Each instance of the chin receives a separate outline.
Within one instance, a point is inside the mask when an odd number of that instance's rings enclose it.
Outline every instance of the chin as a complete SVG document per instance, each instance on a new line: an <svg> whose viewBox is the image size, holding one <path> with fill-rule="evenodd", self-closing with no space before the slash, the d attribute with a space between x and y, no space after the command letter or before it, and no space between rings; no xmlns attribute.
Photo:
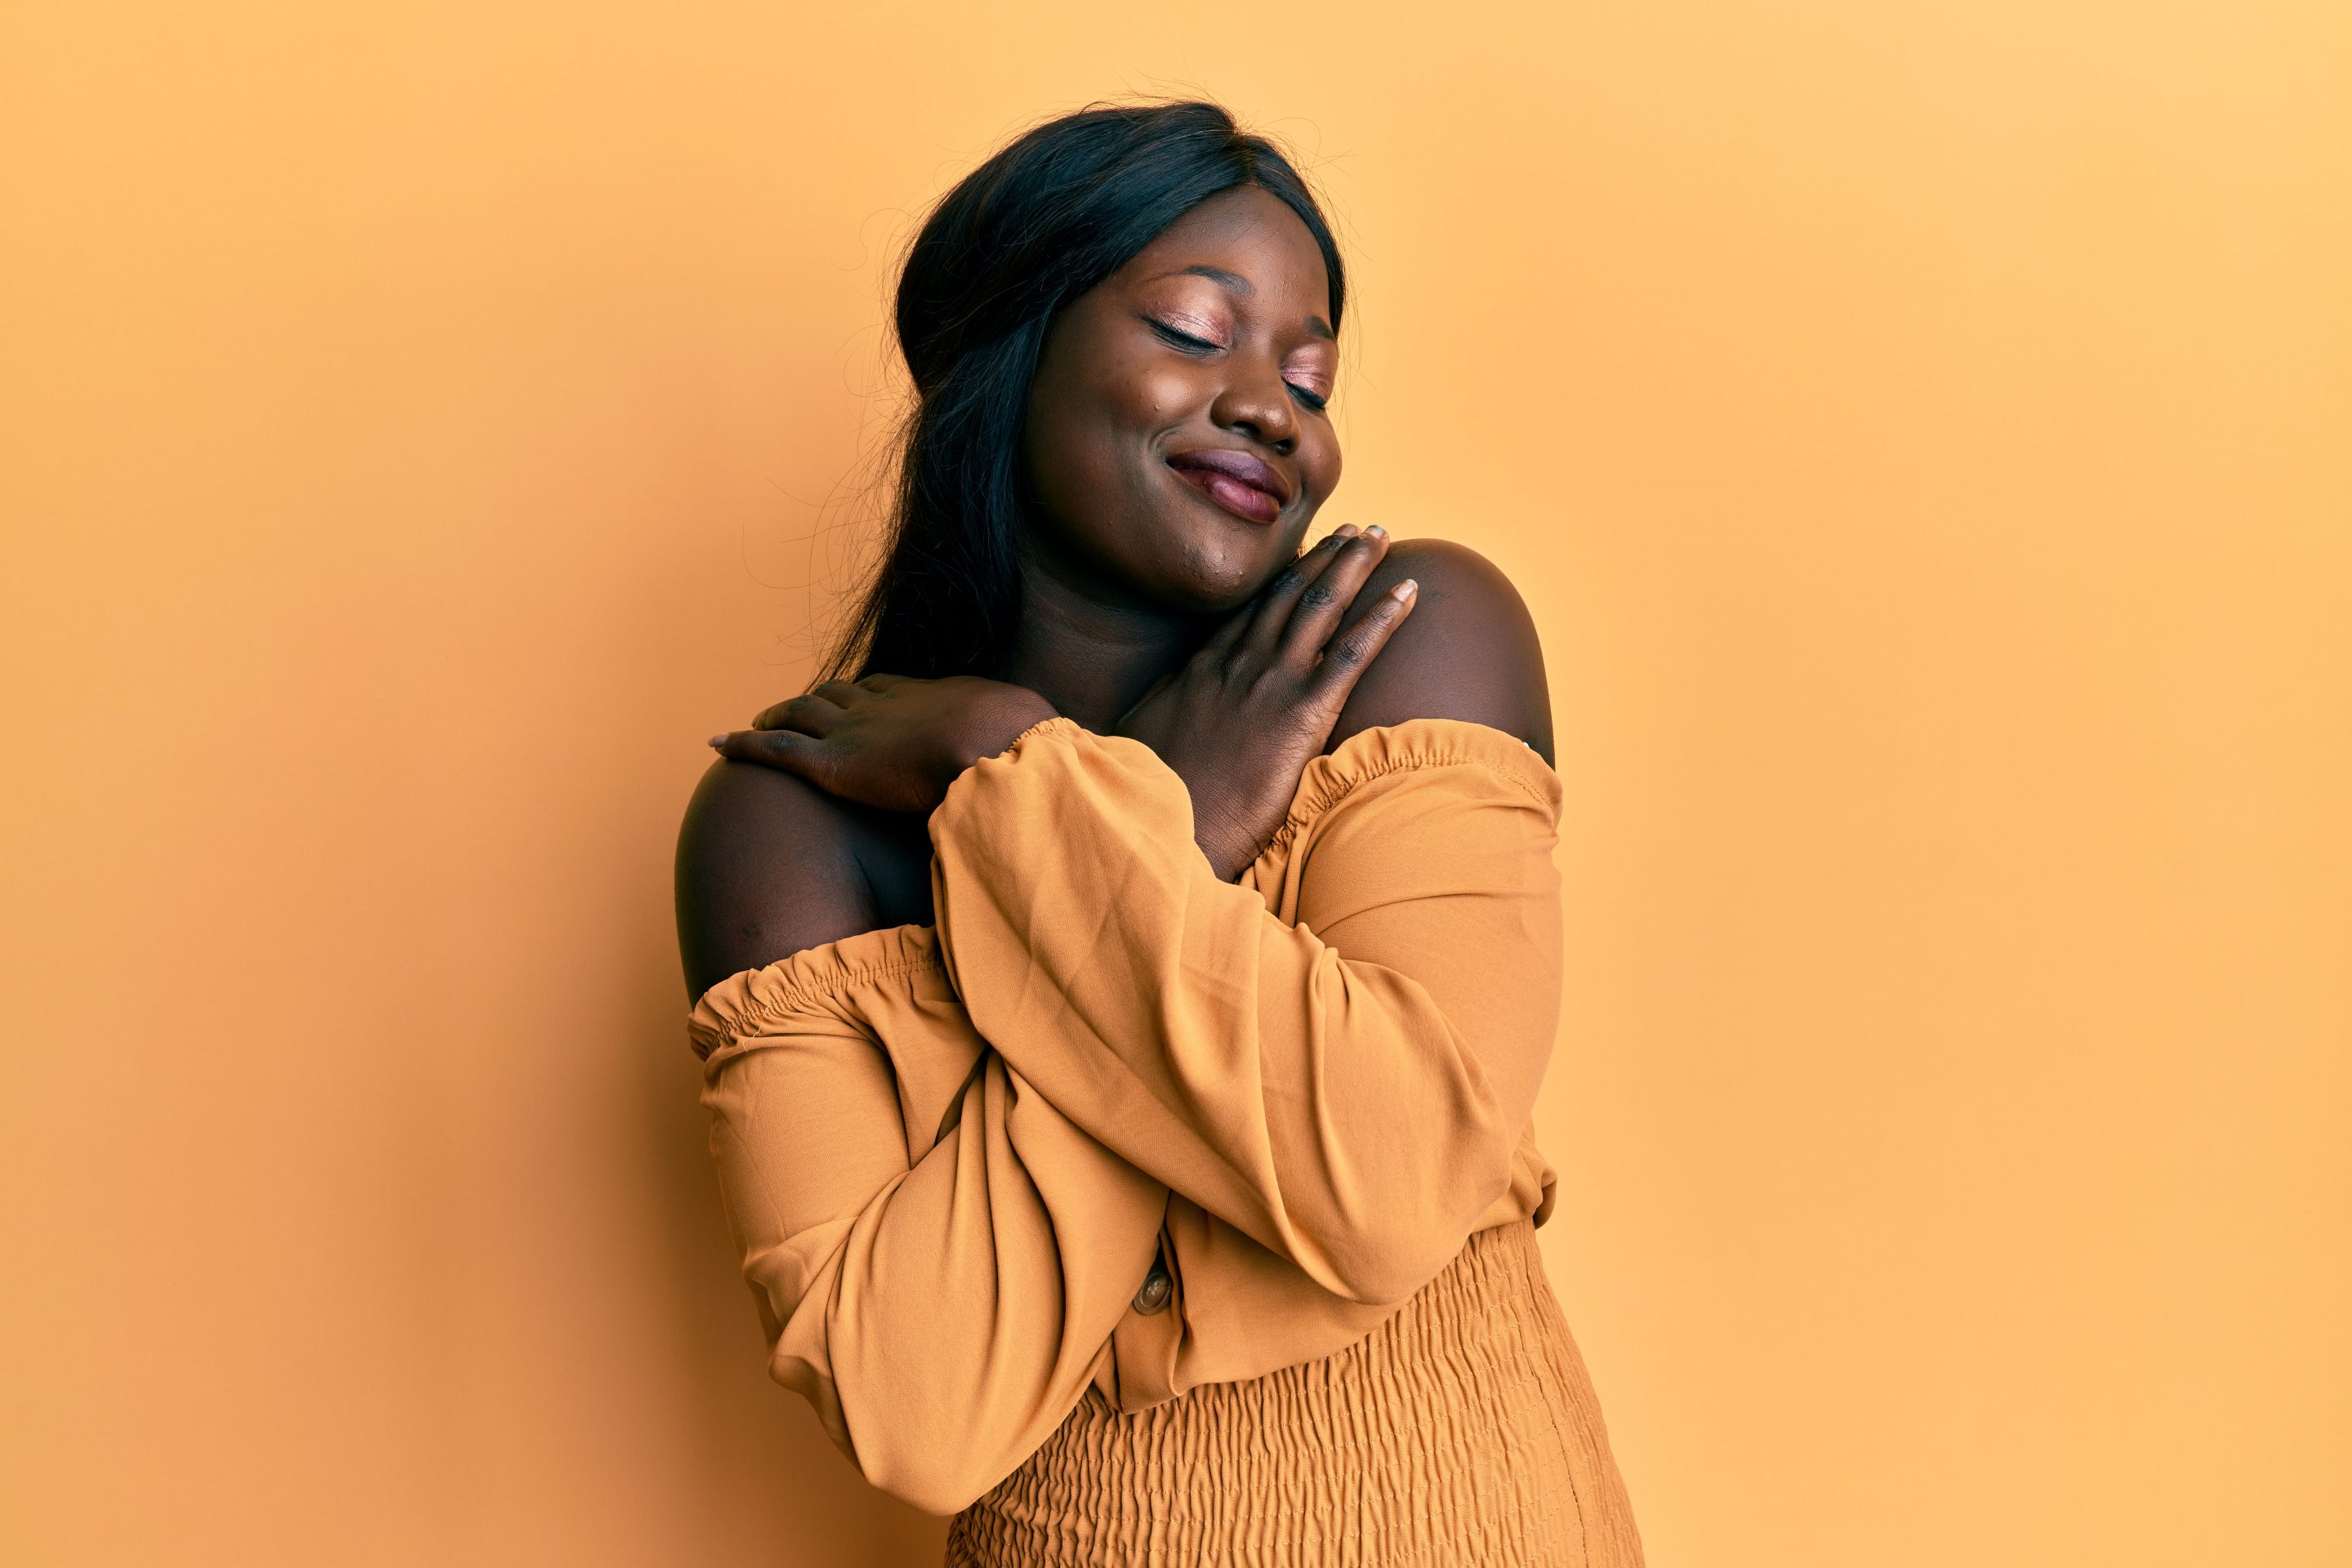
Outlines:
<svg viewBox="0 0 2352 1568"><path fill-rule="evenodd" d="M1255 554L1203 548L1189 554L1182 573L1165 584L1166 591L1161 596L1172 605L1201 613L1224 613L1242 606L1265 586L1285 564L1287 559L1264 560Z"/></svg>
<svg viewBox="0 0 2352 1568"><path fill-rule="evenodd" d="M1186 531L1178 554L1160 579L1166 601L1202 613L1226 612L1242 605L1263 589L1296 555L1299 531L1278 523L1270 528L1250 525Z"/></svg>

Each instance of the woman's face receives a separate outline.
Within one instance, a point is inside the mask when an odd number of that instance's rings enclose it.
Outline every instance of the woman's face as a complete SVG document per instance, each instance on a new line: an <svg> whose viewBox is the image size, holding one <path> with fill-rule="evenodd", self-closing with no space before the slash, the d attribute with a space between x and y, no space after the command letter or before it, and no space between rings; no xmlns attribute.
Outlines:
<svg viewBox="0 0 2352 1568"><path fill-rule="evenodd" d="M1028 405L1024 441L1030 479L1045 514L1034 544L1047 570L1112 601L1217 612L1243 603L1295 555L1315 512L1338 483L1342 459L1324 404L1333 395L1337 364L1325 262L1307 226L1277 198L1256 187L1237 187L1195 206L1108 279L1066 308L1049 329Z"/></svg>

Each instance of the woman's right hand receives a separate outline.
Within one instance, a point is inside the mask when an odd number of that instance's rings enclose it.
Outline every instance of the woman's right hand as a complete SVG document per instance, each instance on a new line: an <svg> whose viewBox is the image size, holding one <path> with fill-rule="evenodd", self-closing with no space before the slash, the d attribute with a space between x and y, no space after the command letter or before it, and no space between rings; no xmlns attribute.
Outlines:
<svg viewBox="0 0 2352 1568"><path fill-rule="evenodd" d="M1113 732L1144 742L1184 781L1192 798L1196 840L1221 879L1230 881L1251 864L1285 819L1307 763L1321 752L1357 680L1412 609L1416 584L1407 579L1341 630L1346 612L1389 545L1385 531L1342 526L1280 574L1255 601L1234 613L1185 666L1153 687L1119 721Z"/></svg>

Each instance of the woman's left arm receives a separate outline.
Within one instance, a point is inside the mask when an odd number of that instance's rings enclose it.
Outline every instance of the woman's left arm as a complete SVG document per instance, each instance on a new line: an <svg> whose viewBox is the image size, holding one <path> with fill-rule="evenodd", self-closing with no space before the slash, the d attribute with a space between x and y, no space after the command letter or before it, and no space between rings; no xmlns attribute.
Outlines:
<svg viewBox="0 0 2352 1568"><path fill-rule="evenodd" d="M1114 1152L1304 1269L1328 1290L1366 1303L1403 1300L1454 1256L1474 1222L1507 1187L1557 1028L1561 962L1559 881L1551 858L1560 799L1559 778L1528 743L1492 721L1531 719L1525 698L1479 687L1458 703L1475 716L1396 714L1397 691L1373 683L1405 644L1402 632L1357 690L1375 720L1349 724L1334 753L1310 763L1297 812L1241 885L1222 881L1197 848L1185 783L1146 745L1053 719L957 778L932 820L934 899L943 957L979 1032L1061 1112ZM1491 603L1492 585L1400 549L1425 587L1409 630L1457 656L1482 637L1517 637L1524 608ZM1408 658L1390 678L1409 687L1427 672ZM1281 890L1256 884L1276 873L1296 880Z"/></svg>

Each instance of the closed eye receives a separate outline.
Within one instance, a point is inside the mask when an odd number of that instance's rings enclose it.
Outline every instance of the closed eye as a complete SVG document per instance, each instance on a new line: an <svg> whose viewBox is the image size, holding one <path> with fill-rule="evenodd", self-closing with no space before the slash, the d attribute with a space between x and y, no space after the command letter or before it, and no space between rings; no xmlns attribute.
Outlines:
<svg viewBox="0 0 2352 1568"><path fill-rule="evenodd" d="M1222 352L1224 345L1181 330L1158 318L1146 315L1143 320L1163 340L1181 352L1199 357ZM1328 396L1297 383L1285 382L1290 392L1310 411L1320 412L1328 407Z"/></svg>
<svg viewBox="0 0 2352 1568"><path fill-rule="evenodd" d="M1174 346L1188 353L1202 353L1216 352L1222 345L1192 334L1182 331L1155 318L1147 318L1148 322L1157 333Z"/></svg>

